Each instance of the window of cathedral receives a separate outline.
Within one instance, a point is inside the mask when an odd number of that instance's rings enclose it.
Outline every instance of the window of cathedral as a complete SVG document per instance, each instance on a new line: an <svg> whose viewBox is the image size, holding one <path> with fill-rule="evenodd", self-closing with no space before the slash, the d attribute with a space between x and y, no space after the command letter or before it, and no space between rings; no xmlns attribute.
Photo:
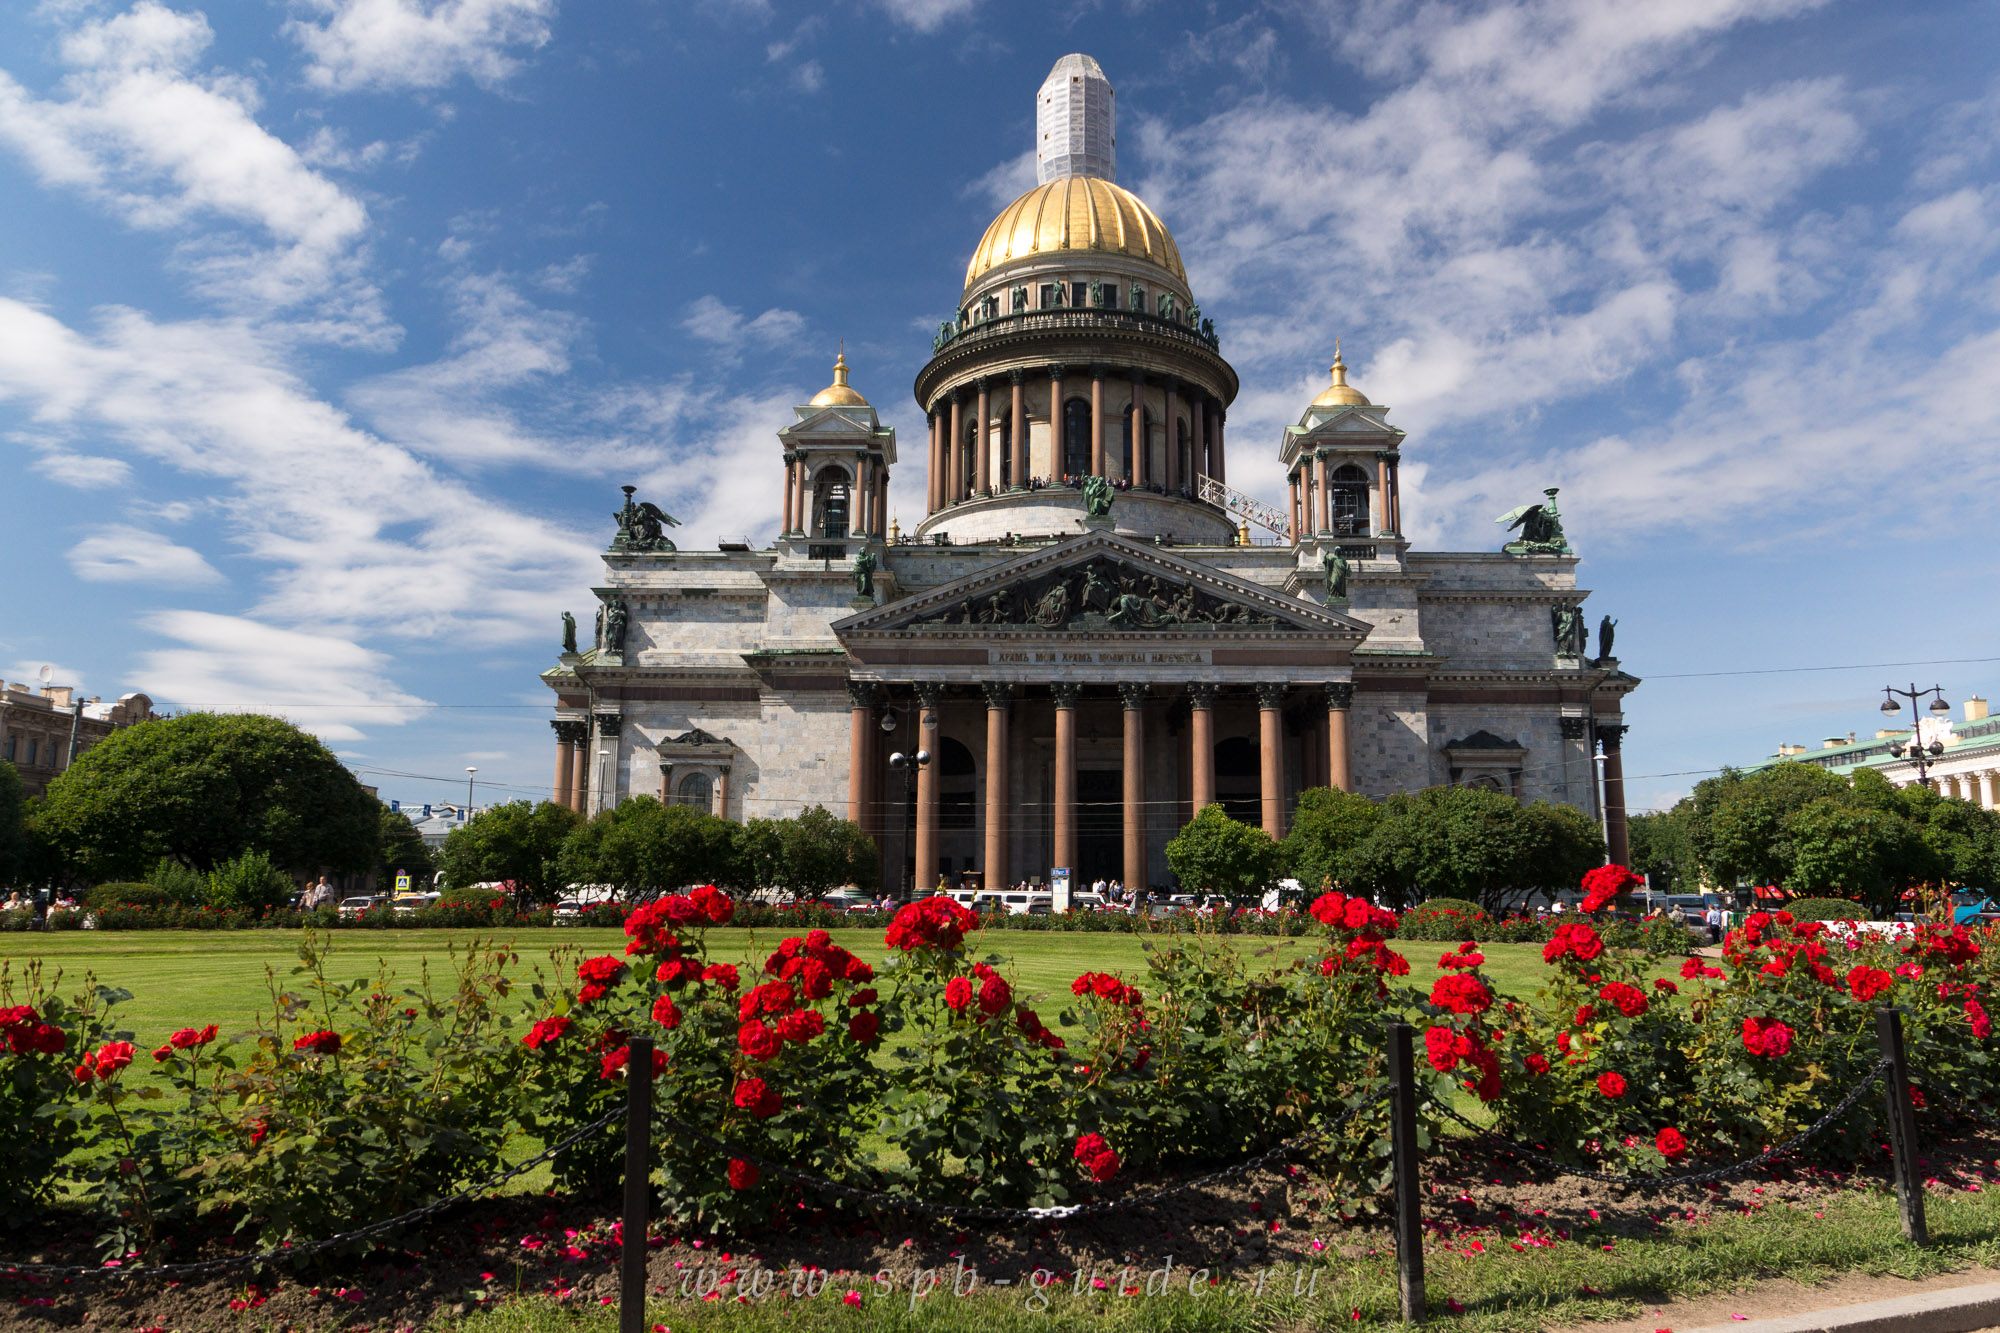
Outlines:
<svg viewBox="0 0 2000 1333"><path fill-rule="evenodd" d="M677 787L675 797L676 803L707 811L713 806L713 780L708 773L696 772L687 775L681 779Z"/></svg>
<svg viewBox="0 0 2000 1333"><path fill-rule="evenodd" d="M824 469L815 487L815 497L819 518L816 535L823 539L844 540L848 534L850 507L850 480L845 470L836 466Z"/></svg>
<svg viewBox="0 0 2000 1333"><path fill-rule="evenodd" d="M1089 474L1090 443L1092 426L1091 417L1091 401L1086 397L1071 397L1065 402L1063 421L1063 454L1060 471L1064 476L1083 476Z"/></svg>
<svg viewBox="0 0 2000 1333"><path fill-rule="evenodd" d="M1367 474L1356 465L1348 464L1335 469L1330 478L1331 515L1334 532L1339 535L1367 535L1369 522L1369 480Z"/></svg>
<svg viewBox="0 0 2000 1333"><path fill-rule="evenodd" d="M1056 284L1042 284L1039 293L1039 308L1044 309L1055 308Z"/></svg>
<svg viewBox="0 0 2000 1333"><path fill-rule="evenodd" d="M1070 283L1070 304L1072 308L1083 308L1087 305L1089 283L1082 281Z"/></svg>

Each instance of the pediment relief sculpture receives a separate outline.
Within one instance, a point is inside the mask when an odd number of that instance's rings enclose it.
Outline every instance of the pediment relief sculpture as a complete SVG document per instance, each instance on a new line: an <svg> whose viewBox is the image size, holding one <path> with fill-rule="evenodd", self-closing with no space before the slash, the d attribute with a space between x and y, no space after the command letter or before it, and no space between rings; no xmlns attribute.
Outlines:
<svg viewBox="0 0 2000 1333"><path fill-rule="evenodd" d="M1103 557L1027 579L958 602L932 617L914 620L906 627L981 626L1087 632L1219 626L1273 628L1296 628L1273 614L1156 572L1133 568Z"/></svg>

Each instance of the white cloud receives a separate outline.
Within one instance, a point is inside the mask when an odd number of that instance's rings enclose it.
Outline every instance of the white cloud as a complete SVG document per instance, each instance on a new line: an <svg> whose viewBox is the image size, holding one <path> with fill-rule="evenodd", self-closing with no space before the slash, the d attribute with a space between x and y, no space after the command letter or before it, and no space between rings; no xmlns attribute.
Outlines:
<svg viewBox="0 0 2000 1333"><path fill-rule="evenodd" d="M87 581L140 583L174 587L208 586L225 581L198 551L175 543L158 534L141 529L122 528L116 531L87 537L67 554L77 576Z"/></svg>
<svg viewBox="0 0 2000 1333"><path fill-rule="evenodd" d="M208 710L270 712L282 715L325 740L356 740L369 734L365 728L409 723L430 710L429 702L395 687L387 678L388 659L343 635L280 628L250 618L172 609L145 618L146 628L181 645L144 652L130 675L159 704Z"/></svg>
<svg viewBox="0 0 2000 1333"><path fill-rule="evenodd" d="M797 90L809 94L819 92L823 87L825 78L824 69L819 60L807 60L793 70L791 77L792 86Z"/></svg>
<svg viewBox="0 0 2000 1333"><path fill-rule="evenodd" d="M310 58L305 77L314 86L342 92L364 89L387 90L441 87L464 75L485 88L501 83L519 68L518 49L538 49L549 41L556 0L297 0L296 8L306 15L287 23L285 31Z"/></svg>
<svg viewBox="0 0 2000 1333"><path fill-rule="evenodd" d="M43 453L30 464L32 470L61 484L81 489L93 489L126 485L131 479L131 467L122 459L78 454L59 449L52 449Z"/></svg>
<svg viewBox="0 0 2000 1333"><path fill-rule="evenodd" d="M803 334L805 318L797 312L778 308L769 309L753 318L747 320L740 310L726 305L714 295L705 295L688 306L681 326L695 337L729 351L739 350L747 344L774 347L790 342Z"/></svg>
<svg viewBox="0 0 2000 1333"><path fill-rule="evenodd" d="M997 211L1034 187L1037 182L1037 159L1035 149L1030 148L1017 156L1002 162L968 184L963 192L965 197L985 200Z"/></svg>
<svg viewBox="0 0 2000 1333"><path fill-rule="evenodd" d="M970 15L979 0L877 0L882 9L894 19L924 33L934 33L948 23Z"/></svg>
<svg viewBox="0 0 2000 1333"><path fill-rule="evenodd" d="M198 75L193 68L214 37L202 15L172 12L152 0L142 0L122 15L82 25L64 36L57 50L70 71L61 81L61 99L40 99L0 71L0 142L13 148L45 184L77 190L102 202L136 228L191 231L177 257L207 292L227 300L279 307L315 297L327 306L317 317L323 334L375 340L385 335L374 290L356 278L354 257L368 223L364 205L307 166L297 152L257 124L258 95L249 81L219 73ZM218 219L250 230L212 229Z"/></svg>

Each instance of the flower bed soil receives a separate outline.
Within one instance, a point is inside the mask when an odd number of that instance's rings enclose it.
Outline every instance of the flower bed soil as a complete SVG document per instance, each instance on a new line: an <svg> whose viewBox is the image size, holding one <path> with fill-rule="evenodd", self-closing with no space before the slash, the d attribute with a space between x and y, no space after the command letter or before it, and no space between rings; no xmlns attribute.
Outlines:
<svg viewBox="0 0 2000 1333"><path fill-rule="evenodd" d="M769 1300L788 1301L797 1272L812 1269L823 1300L870 1288L874 1274L887 1269L905 1293L918 1270L966 1267L1019 1283L1038 1267L1059 1274L1066 1286L1078 1270L1116 1284L1126 1266L1143 1275L1172 1255L1177 1270L1208 1268L1224 1283L1272 1265L1332 1256L1390 1261L1394 1243L1380 1213L1342 1213L1310 1174L1297 1167L1260 1172L1153 1206L1076 1222L962 1227L893 1215L839 1228L804 1225L734 1239L655 1234L648 1283L655 1301L696 1300L680 1293L733 1271L738 1283L759 1268L784 1274ZM554 1196L509 1196L465 1207L379 1251L293 1274L263 1274L176 1284L154 1280L62 1282L0 1280L0 1331L87 1327L198 1332L252 1328L416 1330L524 1295L592 1309L616 1302L619 1252L614 1209ZM1842 1192L1888 1188L1885 1159L1850 1172L1779 1166L1735 1180L1695 1188L1637 1189L1556 1175L1499 1150L1448 1142L1427 1157L1424 1186L1427 1251L1473 1253L1569 1240L1606 1245L1657 1238L1724 1214L1820 1204ZM2000 1134L1959 1127L1959 1137L1930 1151L1924 1168L1934 1191L2000 1187ZM86 1262L88 1232L36 1248L0 1239L0 1253L18 1262ZM721 1287L720 1300L734 1297L735 1283Z"/></svg>

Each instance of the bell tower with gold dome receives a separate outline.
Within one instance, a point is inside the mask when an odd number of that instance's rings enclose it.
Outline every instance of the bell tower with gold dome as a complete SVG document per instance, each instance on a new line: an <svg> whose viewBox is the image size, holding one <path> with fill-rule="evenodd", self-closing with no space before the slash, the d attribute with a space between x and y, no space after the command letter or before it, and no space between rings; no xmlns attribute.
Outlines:
<svg viewBox="0 0 2000 1333"><path fill-rule="evenodd" d="M1084 481L1099 476L1112 486L1110 525L1120 534L1187 545L1233 545L1235 522L1216 500L1225 480L1224 425L1239 378L1221 354L1213 323L1200 314L1175 239L1153 209L1115 182L1115 95L1100 66L1087 55L1060 58L1037 94L1037 185L1002 209L975 246L953 317L943 322L914 390L929 426L929 488L918 538L958 545L1074 535L1086 528Z"/></svg>
<svg viewBox="0 0 2000 1333"><path fill-rule="evenodd" d="M849 558L846 542L879 543L886 538L890 521L887 504L890 469L896 458L895 430L882 425L872 404L851 385L843 348L834 365L832 383L796 409L797 420L778 433L786 469L782 524L785 539L802 547L797 553L812 558Z"/></svg>

